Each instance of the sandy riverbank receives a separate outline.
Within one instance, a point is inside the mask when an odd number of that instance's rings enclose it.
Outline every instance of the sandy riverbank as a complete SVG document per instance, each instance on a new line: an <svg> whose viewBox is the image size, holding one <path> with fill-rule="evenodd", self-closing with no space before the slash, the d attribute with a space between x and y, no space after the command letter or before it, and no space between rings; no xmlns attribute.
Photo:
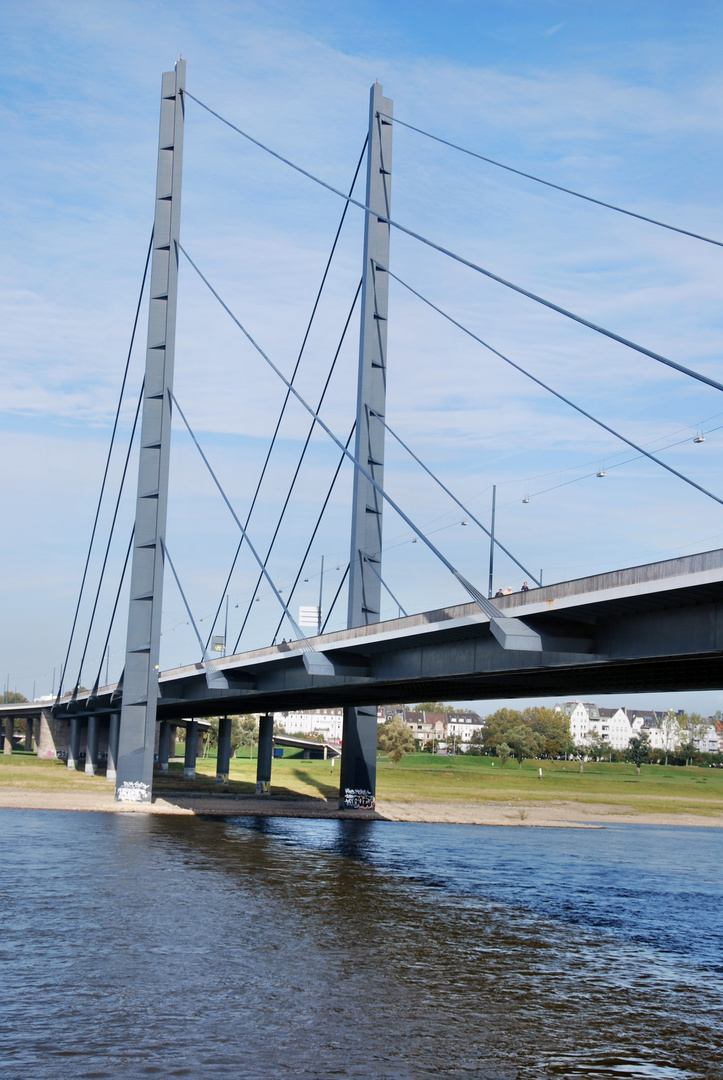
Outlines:
<svg viewBox="0 0 723 1080"><path fill-rule="evenodd" d="M569 801L514 803L499 802L397 801L379 800L374 814L338 810L334 803L321 800L262 799L219 795L193 797L169 795L155 798L151 804L116 803L111 792L46 792L14 787L0 789L0 808L173 815L260 816L326 818L369 817L379 820L469 824L515 827L603 827L608 824L640 824L723 827L723 814L712 815L636 813L627 807Z"/></svg>

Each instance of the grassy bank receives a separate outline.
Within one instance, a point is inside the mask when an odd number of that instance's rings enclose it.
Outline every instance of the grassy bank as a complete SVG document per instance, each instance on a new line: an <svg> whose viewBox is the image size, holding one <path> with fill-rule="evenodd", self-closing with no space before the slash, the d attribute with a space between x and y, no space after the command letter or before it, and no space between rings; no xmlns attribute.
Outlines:
<svg viewBox="0 0 723 1080"><path fill-rule="evenodd" d="M552 761L526 761L521 769L511 761L503 770L498 759L487 757L432 758L430 754L409 755L396 767L385 761L379 762L378 797L393 800L413 799L467 801L547 802L560 801L628 807L638 813L674 813L723 814L723 769L643 765L639 777L633 764L621 763L586 763L582 774L576 762Z"/></svg>
<svg viewBox="0 0 723 1080"><path fill-rule="evenodd" d="M405 757L397 767L382 757L378 763L377 795L380 800L411 802L503 802L519 805L550 802L598 804L644 813L687 813L711 816L723 813L723 769L643 765L640 777L632 764L587 763L581 775L578 763L557 761L526 761L521 770L511 761L503 770L498 759L483 757L445 757L417 754ZM34 755L18 752L0 758L0 786L49 791L97 791L107 793L112 789L102 774L89 778L81 771L68 770L62 761L39 761ZM275 797L337 800L340 764L288 756L273 761L272 791ZM171 761L169 775L153 779L155 794L174 791L216 792L214 759L198 759L196 781L184 781L182 760ZM231 761L229 792L251 796L255 789L256 761L247 758Z"/></svg>

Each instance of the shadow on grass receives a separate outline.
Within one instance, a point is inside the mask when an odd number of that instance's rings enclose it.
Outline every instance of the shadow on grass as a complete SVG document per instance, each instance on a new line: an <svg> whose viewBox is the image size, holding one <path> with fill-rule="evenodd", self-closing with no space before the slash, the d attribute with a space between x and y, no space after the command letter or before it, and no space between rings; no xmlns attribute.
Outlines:
<svg viewBox="0 0 723 1080"><path fill-rule="evenodd" d="M297 778L316 788L326 800L334 800L338 798L339 794L338 786L329 784L307 771L295 767L292 771Z"/></svg>
<svg viewBox="0 0 723 1080"><path fill-rule="evenodd" d="M153 795L175 804L189 798L216 798L221 802L233 804L234 799L244 800L257 798L255 780L239 780L230 778L227 785L218 785L214 775L199 773L191 780L183 780L183 765L171 761L168 774L154 773L153 786ZM263 796L264 802L303 802L312 805L320 803L319 797L301 792L272 782L272 793L268 796ZM318 789L322 799L333 798L338 794L336 790L320 783L311 775L301 770L293 770L297 776Z"/></svg>

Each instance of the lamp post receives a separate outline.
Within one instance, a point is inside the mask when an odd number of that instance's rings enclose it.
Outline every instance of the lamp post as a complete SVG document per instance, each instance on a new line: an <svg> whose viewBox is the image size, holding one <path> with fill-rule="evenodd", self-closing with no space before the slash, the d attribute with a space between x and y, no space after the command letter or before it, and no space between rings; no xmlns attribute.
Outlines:
<svg viewBox="0 0 723 1080"><path fill-rule="evenodd" d="M493 578L494 556L494 543L496 507L496 485L493 485L492 494L491 520L490 537L489 564L488 598L492 598L493 592Z"/></svg>
<svg viewBox="0 0 723 1080"><path fill-rule="evenodd" d="M323 588L324 566L324 556L322 553L321 558L320 585L319 592L319 598L317 620L317 634L320 635L322 627L322 610Z"/></svg>

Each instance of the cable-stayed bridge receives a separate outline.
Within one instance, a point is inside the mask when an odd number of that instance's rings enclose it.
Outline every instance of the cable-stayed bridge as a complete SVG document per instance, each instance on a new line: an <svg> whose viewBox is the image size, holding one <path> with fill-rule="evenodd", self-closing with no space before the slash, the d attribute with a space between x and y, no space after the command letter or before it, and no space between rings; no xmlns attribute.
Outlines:
<svg viewBox="0 0 723 1080"><path fill-rule="evenodd" d="M492 557L501 549L534 585L542 584L495 535L494 513L489 527L478 520L388 424L386 404L389 278L548 392L648 460L719 504L723 499L487 344L394 272L389 255L392 229L546 308L690 378L721 391L723 384L519 286L401 224L392 212L392 156L393 106L377 83L371 88L364 199L354 196L356 176L348 192L337 189L262 144L186 91L184 60L163 76L154 228L147 265L150 292L145 377L136 413L140 442L135 522L125 561L130 568L130 594L124 671L119 684L102 688L100 669L90 692L80 688L90 634L89 628L75 686L64 698L62 692L98 522L96 517L53 720L68 723L72 760L82 724L87 724L89 755L94 757L100 724L106 725L118 799L150 799L155 754L159 768L167 767L170 723L240 711L263 711L259 762L262 785L270 774L271 709L344 705L345 713L340 801L349 805L374 805L377 703L443 696L456 699L625 690L708 688L718 686L719 630L723 562L719 551L492 599ZM299 361L288 379L181 243L180 204L185 110L188 100L338 197L365 212L363 272L343 333L359 306L360 338L356 418L350 434L339 437L320 413L339 349L318 402L310 402L294 384ZM281 420L277 424L250 508L235 508L173 389L179 263L184 258L255 351L286 388L284 406L292 400L309 415L310 427L300 462L314 432L323 432L340 455L334 482L345 460L354 467L350 556L331 608L347 588L347 630L325 635L320 616L316 635L306 635L267 565L289 499L287 495L271 545L263 552L255 543L250 522ZM236 655L217 657L195 621L166 536L172 418L179 416L241 535L223 596L243 545L258 565L258 581L249 600L249 611L261 585L273 594L280 610L276 638L284 625L292 640ZM390 434L491 540L488 588L470 582L384 487L386 434ZM466 592L470 603L425 614L406 615L382 569L384 507L390 508ZM189 667L160 672L161 615L164 581L174 581L198 640L198 659ZM229 721L220 725L219 772L228 771ZM383 589L400 609L398 620L381 622ZM718 241L645 217L652 224L721 247ZM301 561L292 596L331 493L330 488ZM121 596L122 574L112 612L115 617ZM122 473L128 472L132 437Z"/></svg>

